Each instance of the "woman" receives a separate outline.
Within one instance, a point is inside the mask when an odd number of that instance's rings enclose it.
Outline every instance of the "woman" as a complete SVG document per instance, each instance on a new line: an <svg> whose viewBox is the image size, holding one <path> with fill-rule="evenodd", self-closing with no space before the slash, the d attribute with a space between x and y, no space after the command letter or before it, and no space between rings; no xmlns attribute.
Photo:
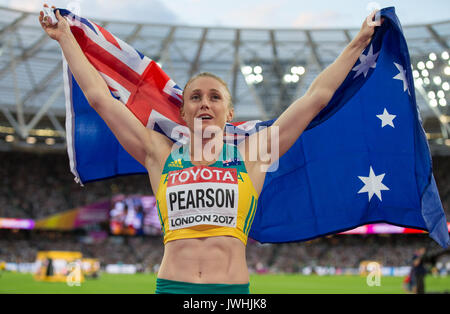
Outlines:
<svg viewBox="0 0 450 314"><path fill-rule="evenodd" d="M359 32L336 60L315 79L304 96L292 103L266 132L254 133L236 147L224 144L223 131L226 123L232 120L234 112L230 93L226 84L219 78L209 73L202 73L190 79L184 88L181 115L191 133L191 142L181 147L175 145L166 137L157 132L145 128L131 112L120 102L112 97L104 80L86 58L74 38L66 20L56 11L58 22L55 26L41 11L39 19L43 28L52 39L58 41L74 76L90 104L105 121L124 148L147 169L152 188L156 193L158 212L164 234L165 249L157 280L157 293L249 293L249 275L246 263L245 247L258 197L264 184L265 174L264 167L274 161L254 155L250 147L263 143L269 148L276 147L279 157L288 151L310 122L327 104L336 90L343 81L373 36L375 24L364 22ZM373 22L375 11L366 19Z"/></svg>

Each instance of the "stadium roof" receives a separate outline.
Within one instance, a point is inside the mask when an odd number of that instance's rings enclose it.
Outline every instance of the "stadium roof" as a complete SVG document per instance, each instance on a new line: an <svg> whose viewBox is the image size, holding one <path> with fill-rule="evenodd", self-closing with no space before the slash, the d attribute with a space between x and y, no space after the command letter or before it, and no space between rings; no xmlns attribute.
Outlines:
<svg viewBox="0 0 450 314"><path fill-rule="evenodd" d="M355 36L359 29L253 29L152 24L99 20L94 21L99 24L152 59L158 61L166 73L180 86L184 86L191 75L201 71L209 71L223 78L229 85L233 98L237 120L266 119L276 117L296 98L301 96L321 70L334 61L351 39ZM43 32L38 22L38 13L0 7L0 150L24 149L39 150L60 150L65 148L65 101L62 80L62 60L60 47ZM418 104L433 154L450 154L450 106L449 102L450 64L448 41L450 37L450 20L428 24L403 26L411 57Z"/></svg>

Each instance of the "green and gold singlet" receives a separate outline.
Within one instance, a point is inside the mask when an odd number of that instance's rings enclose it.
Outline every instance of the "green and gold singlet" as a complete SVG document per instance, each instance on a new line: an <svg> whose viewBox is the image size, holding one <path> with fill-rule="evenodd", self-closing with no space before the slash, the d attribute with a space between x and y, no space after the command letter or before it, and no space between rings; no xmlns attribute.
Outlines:
<svg viewBox="0 0 450 314"><path fill-rule="evenodd" d="M249 177L243 160L236 146L224 144L221 158L211 165L205 166L195 166L190 162L189 146L183 146L173 151L166 161L160 181L156 196L158 213L164 236L164 244L170 241L180 239L220 236L230 236L238 238L246 245L249 231L256 212L258 196Z"/></svg>

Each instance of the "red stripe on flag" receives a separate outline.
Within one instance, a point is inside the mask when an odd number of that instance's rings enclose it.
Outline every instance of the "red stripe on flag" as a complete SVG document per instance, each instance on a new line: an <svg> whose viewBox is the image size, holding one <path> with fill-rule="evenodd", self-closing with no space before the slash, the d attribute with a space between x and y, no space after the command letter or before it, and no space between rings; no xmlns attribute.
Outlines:
<svg viewBox="0 0 450 314"><path fill-rule="evenodd" d="M241 122L232 122L229 124L235 125L233 126L238 126L247 122L249 121L243 121Z"/></svg>
<svg viewBox="0 0 450 314"><path fill-rule="evenodd" d="M143 74L142 79L136 91L129 99L127 106L141 121L146 126L150 112L154 109L167 118L180 125L185 125L185 122L181 119L179 106L175 105L172 101L173 97L164 92L164 88L169 80L169 78L153 60Z"/></svg>
<svg viewBox="0 0 450 314"><path fill-rule="evenodd" d="M119 44L116 40L113 35L100 26L98 24L94 23L98 28L108 42L112 43L114 45L118 48L122 50L122 49Z"/></svg>
<svg viewBox="0 0 450 314"><path fill-rule="evenodd" d="M86 36L82 29L75 27L71 27L71 30L84 53L88 59L98 71L102 72L116 81L131 93L135 90L140 80L140 75L135 72L127 65L118 59L96 43Z"/></svg>

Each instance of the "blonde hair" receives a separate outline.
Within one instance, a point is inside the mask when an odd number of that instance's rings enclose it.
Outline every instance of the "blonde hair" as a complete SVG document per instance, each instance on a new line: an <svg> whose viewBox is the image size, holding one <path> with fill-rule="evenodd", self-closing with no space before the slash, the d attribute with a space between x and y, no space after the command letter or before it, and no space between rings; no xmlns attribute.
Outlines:
<svg viewBox="0 0 450 314"><path fill-rule="evenodd" d="M190 78L186 84L184 88L182 93L183 101L184 103L184 92L189 85L194 81L199 78L204 77L209 77L215 79L221 83L225 88L228 94L229 98L229 107L231 108L233 107L232 98L230 91L226 82L222 79L214 74L213 74L209 72L202 72Z"/></svg>

